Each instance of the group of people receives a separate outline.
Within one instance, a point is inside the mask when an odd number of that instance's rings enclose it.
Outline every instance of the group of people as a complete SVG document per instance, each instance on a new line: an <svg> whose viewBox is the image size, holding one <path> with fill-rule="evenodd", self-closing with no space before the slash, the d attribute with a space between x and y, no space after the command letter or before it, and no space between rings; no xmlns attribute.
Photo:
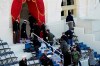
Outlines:
<svg viewBox="0 0 100 66"><path fill-rule="evenodd" d="M79 63L79 66L82 66L80 61L81 55L81 50L78 44L74 42L73 38L74 36L74 28L72 28L76 26L75 25L73 17L71 14L70 10L68 13L68 17L67 15L66 20L67 24L68 22L69 30L65 31L67 32L62 33L62 35L59 41L60 45L59 49L56 49L59 51L61 48L61 51L63 55L63 57L61 54L61 58L65 59L64 60L63 66L78 66ZM41 43L39 41L37 36L38 36L44 40L46 42L47 42L52 46L54 41L54 37L56 37L49 31L51 30L47 29L45 24L43 23L40 27L37 23L36 20L31 17L33 16L30 16L29 19L30 25L29 23L30 27L30 32L31 42L32 40L34 47L34 49L38 55L39 51L39 47L41 46ZM42 61L42 65L47 66L47 65L54 66L53 64L53 60L51 60L51 59L47 57L47 52L46 49L40 58L41 63ZM27 37L26 30L26 25L27 21L24 21L24 22L21 27L21 34L22 34L21 38L24 38L24 41ZM94 60L90 58L94 58L92 50L89 48L89 55L88 53L89 57L89 66L91 66L91 60ZM24 63L26 63L26 59L22 59L20 63L22 63L24 60ZM18 34L19 33L15 30L14 29L14 33ZM60 54L58 52L54 52L56 53ZM18 29L19 31L19 28L15 28ZM15 23L17 24L16 21ZM17 26L19 26L18 24Z"/></svg>
<svg viewBox="0 0 100 66"><path fill-rule="evenodd" d="M21 38L23 43L25 43L27 38L31 39L30 40L34 38L35 40L36 36L33 35L35 34L41 38L43 38L44 41L48 42L52 45L53 44L53 40L54 36L50 31L51 30L47 29L45 24L43 23L42 25L38 25L38 24L35 18L31 16L30 15L29 20L24 20L21 26L21 27L20 29L20 24L18 19L13 22L13 40L14 44L19 43L20 43L20 38ZM26 29L27 22L29 22L30 29L29 33L30 31L30 35L28 38L27 34Z"/></svg>

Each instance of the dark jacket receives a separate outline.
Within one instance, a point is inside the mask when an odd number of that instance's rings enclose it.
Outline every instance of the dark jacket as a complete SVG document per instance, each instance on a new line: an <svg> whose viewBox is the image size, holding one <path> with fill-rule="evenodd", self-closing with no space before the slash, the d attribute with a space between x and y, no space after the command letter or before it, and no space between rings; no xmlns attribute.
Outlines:
<svg viewBox="0 0 100 66"><path fill-rule="evenodd" d="M68 41L68 37L66 35L62 35L61 38L67 42Z"/></svg>
<svg viewBox="0 0 100 66"><path fill-rule="evenodd" d="M33 26L33 22L34 24L36 21L36 19L32 16L30 16L29 19L30 25L29 23L31 30Z"/></svg>
<svg viewBox="0 0 100 66"><path fill-rule="evenodd" d="M20 30L19 23L16 21L14 21L13 26L13 31L17 31Z"/></svg>
<svg viewBox="0 0 100 66"><path fill-rule="evenodd" d="M75 22L74 21L73 16L72 16L70 11L68 11L68 16L66 18L66 22L72 21L73 22L73 26L75 26Z"/></svg>
<svg viewBox="0 0 100 66"><path fill-rule="evenodd" d="M26 29L26 23L23 23L21 26L21 38L27 38Z"/></svg>
<svg viewBox="0 0 100 66"><path fill-rule="evenodd" d="M52 60L48 58L45 54L43 54L40 59L40 60L42 64L42 65L46 66L51 65L49 66L54 66Z"/></svg>
<svg viewBox="0 0 100 66"><path fill-rule="evenodd" d="M39 25L34 24L36 25L33 26L34 32L35 34L39 36L40 36L40 29Z"/></svg>
<svg viewBox="0 0 100 66"><path fill-rule="evenodd" d="M19 63L19 66L27 66L27 60L23 61L22 59Z"/></svg>
<svg viewBox="0 0 100 66"><path fill-rule="evenodd" d="M67 66L71 64L71 52L70 54L67 50L64 54L64 66Z"/></svg>
<svg viewBox="0 0 100 66"><path fill-rule="evenodd" d="M68 16L66 18L66 22L73 21L74 22L73 16L72 16L70 11L68 11Z"/></svg>
<svg viewBox="0 0 100 66"><path fill-rule="evenodd" d="M50 31L48 34L47 32L48 40L48 41L53 42L53 38L55 37Z"/></svg>
<svg viewBox="0 0 100 66"><path fill-rule="evenodd" d="M69 38L67 39L72 39L73 37L73 32L70 30L69 30L65 32L65 35Z"/></svg>
<svg viewBox="0 0 100 66"><path fill-rule="evenodd" d="M68 46L67 42L63 40L63 42L62 40L60 45L63 55L65 53L68 48Z"/></svg>

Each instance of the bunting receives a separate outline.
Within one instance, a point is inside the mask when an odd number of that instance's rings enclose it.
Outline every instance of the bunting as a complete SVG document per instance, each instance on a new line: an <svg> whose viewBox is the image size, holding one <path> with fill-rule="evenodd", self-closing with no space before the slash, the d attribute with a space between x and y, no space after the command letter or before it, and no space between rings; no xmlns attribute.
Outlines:
<svg viewBox="0 0 100 66"><path fill-rule="evenodd" d="M45 23L45 12L43 0L27 0L28 8L30 13L33 17L37 19L39 25L41 25L44 21Z"/></svg>
<svg viewBox="0 0 100 66"><path fill-rule="evenodd" d="M12 19L13 21L17 19L21 20L20 19L20 15L22 8L23 3L27 3L30 14L35 18L37 19L35 20L37 20L39 25L40 25L44 22L45 24L45 10L43 0L13 0L11 11Z"/></svg>
<svg viewBox="0 0 100 66"><path fill-rule="evenodd" d="M13 0L12 6L11 9L12 23L13 22L17 19L20 19L20 15L22 8L22 0Z"/></svg>

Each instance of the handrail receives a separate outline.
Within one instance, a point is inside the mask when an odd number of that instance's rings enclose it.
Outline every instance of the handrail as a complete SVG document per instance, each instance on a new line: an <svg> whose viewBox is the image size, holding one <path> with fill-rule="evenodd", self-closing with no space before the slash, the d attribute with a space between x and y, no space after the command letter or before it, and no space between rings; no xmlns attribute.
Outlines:
<svg viewBox="0 0 100 66"><path fill-rule="evenodd" d="M48 45L50 44L48 43L41 38L37 35L34 33L33 33L35 36L41 40ZM50 45L50 47L52 47L55 52L56 50L59 54L64 55L62 53L55 49Z"/></svg>

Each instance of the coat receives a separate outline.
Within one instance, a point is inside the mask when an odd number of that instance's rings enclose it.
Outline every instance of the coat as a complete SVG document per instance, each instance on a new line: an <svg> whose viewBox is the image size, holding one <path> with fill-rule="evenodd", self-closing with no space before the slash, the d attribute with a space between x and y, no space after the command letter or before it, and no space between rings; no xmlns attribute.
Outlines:
<svg viewBox="0 0 100 66"><path fill-rule="evenodd" d="M19 24L16 20L13 24L13 31L17 31L20 30Z"/></svg>
<svg viewBox="0 0 100 66"><path fill-rule="evenodd" d="M62 40L60 45L63 55L66 51L67 49L68 51L68 46L67 42L63 40L63 42Z"/></svg>
<svg viewBox="0 0 100 66"><path fill-rule="evenodd" d="M47 32L48 40L48 41L53 42L53 38L55 37L50 31L48 34Z"/></svg>
<svg viewBox="0 0 100 66"><path fill-rule="evenodd" d="M69 30L65 32L65 35L69 38L67 39L72 39L73 37L73 32L70 30Z"/></svg>
<svg viewBox="0 0 100 66"><path fill-rule="evenodd" d="M67 50L64 54L64 66L72 65L71 64L71 52L70 54Z"/></svg>
<svg viewBox="0 0 100 66"><path fill-rule="evenodd" d="M88 61L90 65L96 65L96 62L94 56L94 52L92 51L90 52L89 53L89 57Z"/></svg>
<svg viewBox="0 0 100 66"><path fill-rule="evenodd" d="M19 66L27 66L27 60L23 61L22 59L19 63Z"/></svg>
<svg viewBox="0 0 100 66"><path fill-rule="evenodd" d="M27 38L26 27L26 23L23 23L21 26L21 38Z"/></svg>

